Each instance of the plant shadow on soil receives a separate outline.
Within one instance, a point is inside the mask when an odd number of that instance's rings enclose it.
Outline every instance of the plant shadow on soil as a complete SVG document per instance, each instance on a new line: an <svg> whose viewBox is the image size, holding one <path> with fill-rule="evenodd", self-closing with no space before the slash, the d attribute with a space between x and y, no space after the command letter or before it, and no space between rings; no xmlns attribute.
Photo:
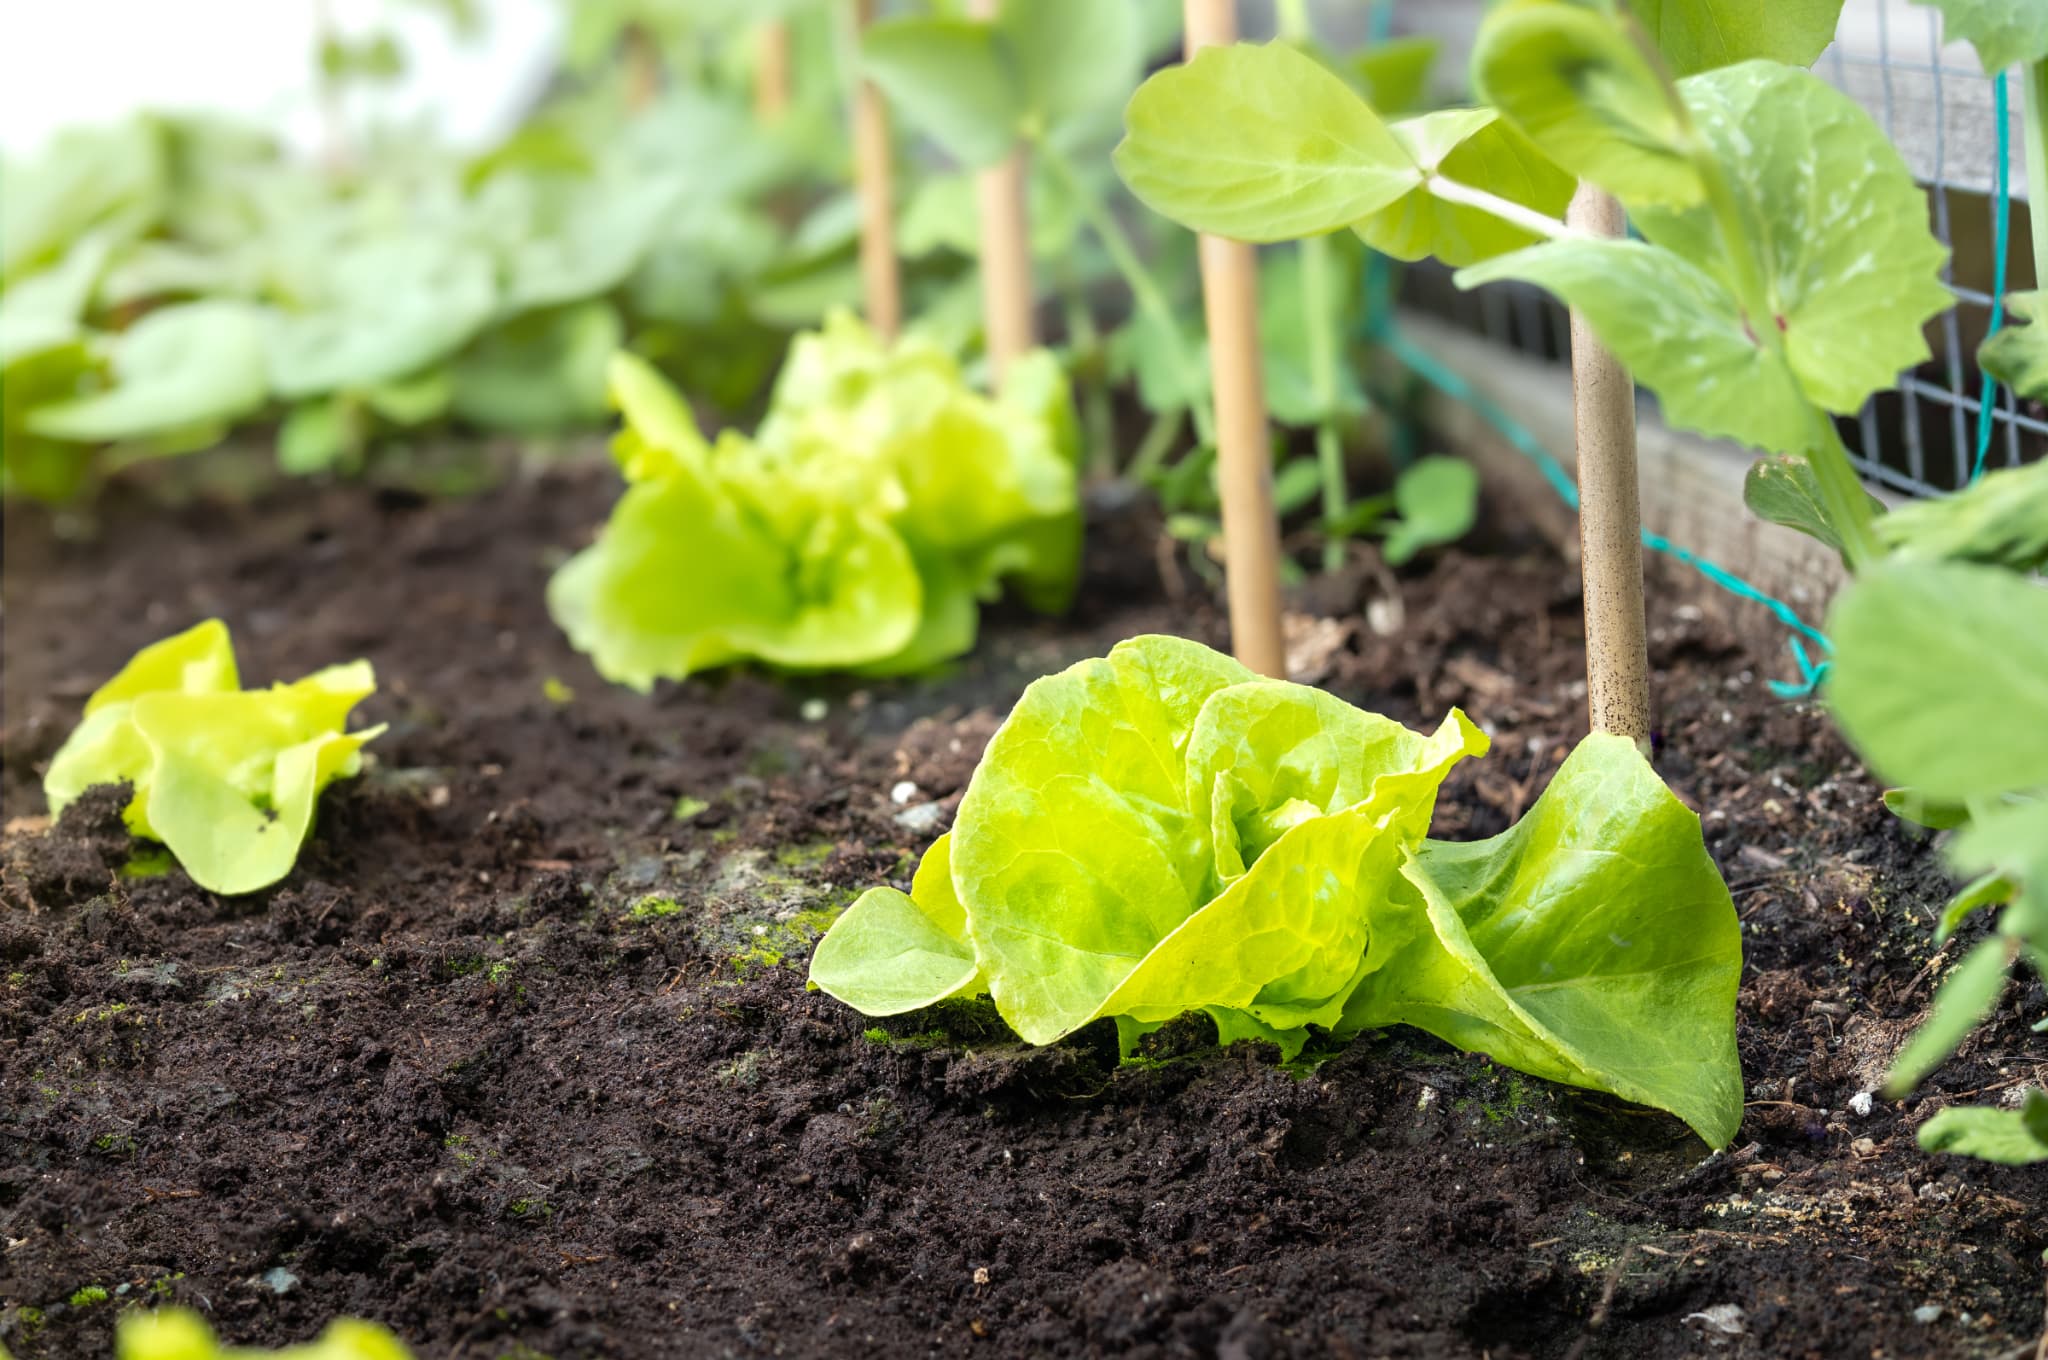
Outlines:
<svg viewBox="0 0 2048 1360"><path fill-rule="evenodd" d="M1108 1032L1022 1049L982 1005L873 1022L802 986L811 940L858 888L906 880L1025 681L1143 630L1223 640L1208 598L1164 591L1143 511L1105 511L1078 614L1058 623L992 613L979 652L936 681L859 688L734 676L633 695L601 684L545 618L545 573L601 519L615 486L604 471L566 467L463 501L301 485L243 507L198 501L172 513L117 500L95 545L67 542L26 513L6 521L4 839L0 893L0 1338L21 1360L104 1355L119 1310L169 1299L202 1308L233 1341L279 1344L344 1313L387 1321L424 1357L987 1354L993 1356L2008 1356L2040 1333L2048 1174L1921 1155L1912 1129L1952 1094L1985 1101L2042 1076L2041 988L2021 989L1919 1098L1854 1114L1931 990L1929 930L1946 885L1928 843L1896 825L1819 712L1774 700L1752 674L1775 666L1677 591L1652 592L1661 771L1706 819L1746 927L1740 1039L1752 1105L1732 1152L1712 1157L1673 1120L1511 1074L1410 1031L1365 1039L1304 1074L1255 1044L1220 1051L1192 1021L1168 1028L1143 1062L1119 1067ZM230 621L252 684L364 654L383 684L361 717L392 724L364 777L331 790L295 875L270 893L226 900L133 868L114 795L96 795L47 830L37 781L88 692L143 643L211 614ZM1417 725L1460 703L1497 733L1496 750L1446 787L1437 835L1490 835L1525 809L1584 722L1573 574L1541 546L1501 541L1482 557L1455 551L1399 579L1404 621L1386 637L1355 629L1370 572L1314 582L1295 602L1324 625L1323 684Z"/></svg>

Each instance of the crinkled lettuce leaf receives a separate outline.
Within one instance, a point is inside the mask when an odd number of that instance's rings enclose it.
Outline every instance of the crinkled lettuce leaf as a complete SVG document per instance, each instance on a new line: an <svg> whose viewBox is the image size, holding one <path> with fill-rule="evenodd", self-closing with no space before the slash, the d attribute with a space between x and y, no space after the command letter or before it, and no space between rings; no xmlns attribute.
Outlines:
<svg viewBox="0 0 2048 1360"><path fill-rule="evenodd" d="M1374 919L1391 955L1354 996L1343 1030L1407 1023L1529 1074L1617 1095L1676 1113L1714 1147L1731 1140L1740 1121L1742 1094L1735 1040L1735 1001L1741 965L1740 929L1729 892L1703 846L1698 819L1664 786L1628 739L1596 732L1574 749L1536 804L1513 828L1485 842L1425 842Z"/></svg>
<svg viewBox="0 0 2048 1360"><path fill-rule="evenodd" d="M840 314L794 343L762 425L753 439L732 430L706 442L687 405L650 366L625 354L614 358L609 385L626 421L613 449L629 485L596 543L563 566L548 591L555 619L607 678L638 688L749 658L789 670L835 669L877 675L919 672L972 649L981 605L1011 588L1030 607L1057 611L1071 599L1080 554L1076 434L1066 378L1050 354L1034 354L1014 365L1002 393L992 399L969 389L950 354L917 339L886 346L852 316Z"/></svg>
<svg viewBox="0 0 2048 1360"><path fill-rule="evenodd" d="M929 851L908 895L882 887L863 896L820 942L811 974L818 987L869 1014L898 1014L953 995L989 993L1006 1022L1029 1043L1048 1043L1098 1019L1115 1018L1124 1042L1187 1011L1211 1015L1223 1041L1255 1036L1297 1053L1316 1027L1342 1036L1406 1022L1528 1072L1671 1110L1717 1147L1733 1135L1742 1105L1733 1021L1741 942L1731 899L1702 843L1699 826L1628 741L1596 735L1574 752L1524 821L1494 840L1468 845L1426 840L1438 791L1457 761L1486 753L1488 738L1456 709L1428 736L1304 686L1264 679L1193 641L1148 635L1032 684L990 744L947 835Z"/></svg>
<svg viewBox="0 0 2048 1360"><path fill-rule="evenodd" d="M194 1311L179 1308L123 1312L116 1326L115 1360L411 1360L411 1351L388 1330L375 1323L349 1318L332 1320L316 1339L274 1351L222 1345L204 1319Z"/></svg>
<svg viewBox="0 0 2048 1360"><path fill-rule="evenodd" d="M360 748L384 729L345 732L349 712L376 689L372 669L365 660L328 668L298 681L258 690L241 690L228 629L219 620L210 620L145 648L87 701L84 718L53 758L43 786L54 816L95 785L129 783L134 791L123 818L134 834L164 843L199 886L224 894L247 893L271 885L288 875L310 826L319 794L331 781L358 773Z"/></svg>

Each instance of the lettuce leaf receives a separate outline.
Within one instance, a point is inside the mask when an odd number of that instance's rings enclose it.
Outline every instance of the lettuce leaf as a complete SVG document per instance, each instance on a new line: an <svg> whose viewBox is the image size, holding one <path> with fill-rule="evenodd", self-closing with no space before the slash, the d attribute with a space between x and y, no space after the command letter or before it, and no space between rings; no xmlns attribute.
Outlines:
<svg viewBox="0 0 2048 1360"><path fill-rule="evenodd" d="M1459 760L1485 754L1489 739L1456 709L1428 736L1308 687L1260 678L1227 657L1183 639L1146 635L1031 685L988 747L950 833L931 848L908 894L882 887L863 895L818 945L811 981L866 1014L899 1014L950 996L989 993L1006 1022L1029 1043L1048 1043L1098 1019L1115 1018L1124 1042L1187 1011L1207 1012L1223 1041L1256 1036L1297 1054L1316 1027L1344 1038L1369 1028L1406 1022L1538 1076L1609 1092L1676 1113L1716 1147L1733 1136L1742 1108L1733 1019L1741 940L1732 902L1701 840L1698 821L1661 783L1629 741L1597 736L1580 745L1520 825L1472 846L1425 840L1439 788Z"/></svg>
<svg viewBox="0 0 2048 1360"><path fill-rule="evenodd" d="M261 690L241 690L228 629L215 619L142 649L116 676L89 698L83 720L52 759L43 787L54 817L94 785L129 783L134 791L123 818L134 834L164 843L199 886L223 894L247 893L271 885L288 875L311 823L318 795L331 781L358 773L360 748L385 729L344 732L350 710L375 690L374 674L366 661L330 667L292 683Z"/></svg>
<svg viewBox="0 0 2048 1360"><path fill-rule="evenodd" d="M838 313L819 332L796 339L756 437L728 431L709 444L682 399L647 364L622 353L613 359L610 388L626 422L613 450L629 485L595 545L567 562L550 585L550 610L606 678L637 688L750 658L789 670L841 669L876 675L919 672L972 649L981 605L1009 588L1034 609L1062 610L1072 596L1080 553L1076 431L1066 379L1052 355L1040 352L1014 365L1003 392L993 400L969 389L950 355L917 339L885 346L857 320Z"/></svg>
<svg viewBox="0 0 2048 1360"><path fill-rule="evenodd" d="M348 1318L332 1320L315 1340L273 1351L222 1345L200 1314L181 1307L123 1313L116 1326L115 1360L265 1360L411 1360L411 1351L386 1328L371 1322Z"/></svg>

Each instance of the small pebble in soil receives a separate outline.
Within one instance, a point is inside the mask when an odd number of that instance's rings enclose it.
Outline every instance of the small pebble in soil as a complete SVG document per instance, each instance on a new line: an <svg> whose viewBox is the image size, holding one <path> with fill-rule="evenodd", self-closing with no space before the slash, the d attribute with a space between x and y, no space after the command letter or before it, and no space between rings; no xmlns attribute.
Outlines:
<svg viewBox="0 0 2048 1360"><path fill-rule="evenodd" d="M939 803L924 803L907 808L893 819L897 825L915 832L926 832L936 829L945 814L944 805Z"/></svg>
<svg viewBox="0 0 2048 1360"><path fill-rule="evenodd" d="M1939 1305L1927 1304L1914 1309L1912 1315L1913 1320L1920 1325L1930 1325L1940 1318L1943 1310Z"/></svg>
<svg viewBox="0 0 2048 1360"><path fill-rule="evenodd" d="M1873 1103L1873 1092L1866 1090L1853 1093L1848 1102L1848 1107L1859 1118L1867 1117L1871 1114Z"/></svg>
<svg viewBox="0 0 2048 1360"><path fill-rule="evenodd" d="M907 805L920 792L915 781L903 780L896 783L891 789L889 795L891 802L898 806Z"/></svg>
<svg viewBox="0 0 2048 1360"><path fill-rule="evenodd" d="M1746 1330L1746 1314L1739 1305L1728 1303L1714 1305L1686 1316L1683 1321L1689 1324L1697 1323L1702 1331L1712 1337L1741 1335Z"/></svg>
<svg viewBox="0 0 2048 1360"><path fill-rule="evenodd" d="M814 723L822 722L827 716L829 709L827 701L822 698L814 697L804 701L799 710L800 716L805 722Z"/></svg>

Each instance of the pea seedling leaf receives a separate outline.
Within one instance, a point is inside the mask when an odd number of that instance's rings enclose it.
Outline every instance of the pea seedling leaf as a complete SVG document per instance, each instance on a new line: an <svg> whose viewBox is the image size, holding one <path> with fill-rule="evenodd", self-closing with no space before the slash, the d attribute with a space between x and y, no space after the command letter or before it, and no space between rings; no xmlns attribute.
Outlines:
<svg viewBox="0 0 2048 1360"><path fill-rule="evenodd" d="M1339 61L1361 88L1369 105L1384 115L1405 113L1423 106L1428 94L1428 77L1442 46L1441 39L1426 35L1407 35L1380 42Z"/></svg>
<svg viewBox="0 0 2048 1360"><path fill-rule="evenodd" d="M1191 62L1156 73L1135 93L1126 111L1127 134L1114 153L1116 167L1133 193L1155 211L1196 230L1251 241L1279 241L1343 229L1391 204L1422 183L1422 172L1398 137L1359 95L1320 63L1287 44L1236 45L1202 49Z"/></svg>
<svg viewBox="0 0 2048 1360"><path fill-rule="evenodd" d="M1844 0L1628 0L1628 5L1676 75L1683 76L1758 58L1804 67L1812 65L1835 35Z"/></svg>
<svg viewBox="0 0 2048 1360"><path fill-rule="evenodd" d="M2029 1090L2019 1110L1961 1107L1950 1107L1939 1111L1918 1130L1917 1142L1924 1151L1954 1153L1996 1163L2017 1166L2048 1162L2048 1095L2039 1090Z"/></svg>
<svg viewBox="0 0 2048 1360"><path fill-rule="evenodd" d="M1043 131L1063 120L1124 99L1139 80L1140 60L1137 6L1129 3L1104 4L1099 0L1006 0L995 26L1007 49L1021 87L1023 117Z"/></svg>
<svg viewBox="0 0 2048 1360"><path fill-rule="evenodd" d="M1693 157L1696 144L1677 94L1629 29L1612 14L1564 0L1508 0L1494 8L1482 23L1473 54L1472 75L1476 91L1567 172L1600 185L1630 204L1690 205L1706 191Z"/></svg>
<svg viewBox="0 0 2048 1360"><path fill-rule="evenodd" d="M1745 475L1743 494L1747 508L1760 519L1799 531L1840 552L1843 546L1827 517L1822 501L1818 481L1809 461L1804 456L1774 456L1756 460ZM1883 514L1885 507L1872 496L1875 513Z"/></svg>
<svg viewBox="0 0 2048 1360"><path fill-rule="evenodd" d="M998 162L1012 150L1021 134L1028 105L1020 77L991 24L969 19L918 16L885 20L870 27L861 38L862 68L904 116L965 167L974 168Z"/></svg>
<svg viewBox="0 0 2048 1360"><path fill-rule="evenodd" d="M1962 564L1932 563L1885 566L1865 574L1843 591L1830 612L1828 629L1837 649L1825 694L1840 724L1875 771L1891 782L1910 787L1925 798L1950 802L2048 786L2048 595L2026 580L1998 569Z"/></svg>
<svg viewBox="0 0 2048 1360"><path fill-rule="evenodd" d="M1992 471L1961 490L1943 497L1908 501L1877 520L1877 534L1898 561L1968 561L2000 566L2024 574L2048 565L2048 461Z"/></svg>
<svg viewBox="0 0 2048 1360"><path fill-rule="evenodd" d="M1551 217L1563 216L1577 183L1494 111L1486 109L1446 109L1393 123L1392 131L1425 174L1440 174L1459 183L1479 187ZM1399 259L1412 260L1433 256L1456 268L1536 243L1539 237L1479 208L1440 199L1419 185L1353 227L1371 247Z"/></svg>
<svg viewBox="0 0 2048 1360"><path fill-rule="evenodd" d="M1475 467L1465 460L1438 455L1423 458L1400 474L1394 488L1395 509L1399 517L1387 534L1382 553L1388 565L1399 566L1411 560L1422 549L1456 541L1470 531L1477 518L1479 478Z"/></svg>
<svg viewBox="0 0 2048 1360"><path fill-rule="evenodd" d="M2048 328L2038 321L2048 294L2034 291L2009 295L2006 300L2007 310L2022 324L2008 325L1987 339L1980 348L1979 359L1984 371L2010 386L2021 398L2048 402Z"/></svg>
<svg viewBox="0 0 2048 1360"><path fill-rule="evenodd" d="M1930 5L1942 13L1944 42L1967 41L1973 45L1986 74L1994 74L2016 64L2036 62L2048 58L2048 9L2032 0L1914 0L1917 4Z"/></svg>

